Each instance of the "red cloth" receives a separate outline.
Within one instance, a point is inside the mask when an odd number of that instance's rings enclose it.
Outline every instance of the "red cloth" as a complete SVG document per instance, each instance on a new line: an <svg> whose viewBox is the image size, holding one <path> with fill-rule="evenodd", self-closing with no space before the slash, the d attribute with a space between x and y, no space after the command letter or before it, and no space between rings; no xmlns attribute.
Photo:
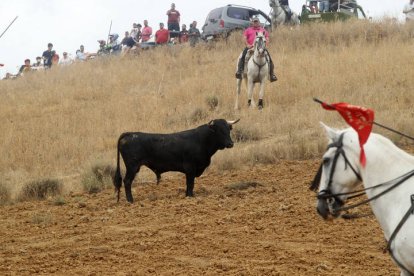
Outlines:
<svg viewBox="0 0 414 276"><path fill-rule="evenodd" d="M159 44L164 44L168 42L169 32L167 29L161 29L157 31L155 35L156 37L156 43Z"/></svg>
<svg viewBox="0 0 414 276"><path fill-rule="evenodd" d="M360 156L360 161L363 167L365 166L366 162L366 158L363 146L367 141L371 132L374 120L374 110L366 108L348 104L349 103L338 103L330 104L322 103L323 108L330 110L337 110L340 114L345 120L358 134L360 147L361 151Z"/></svg>

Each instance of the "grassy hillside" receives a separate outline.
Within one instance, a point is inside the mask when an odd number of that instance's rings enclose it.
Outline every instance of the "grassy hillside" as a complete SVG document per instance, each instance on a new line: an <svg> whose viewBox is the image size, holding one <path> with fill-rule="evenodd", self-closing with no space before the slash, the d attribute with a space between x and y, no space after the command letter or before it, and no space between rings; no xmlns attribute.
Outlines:
<svg viewBox="0 0 414 276"><path fill-rule="evenodd" d="M311 100L313 96L329 102L343 101L372 108L376 111L376 121L414 136L413 87L413 28L389 22L374 23L362 22L343 23L303 26L297 29L281 28L273 33L268 47L276 64L279 81L267 85L265 92L265 109L247 109L246 93L243 89L240 111L233 111L236 83L234 76L236 60L243 47L241 34L234 35L226 41L191 48L186 46L162 47L133 56L118 58L104 58L44 72L33 73L16 80L0 82L0 157L0 182L16 187L30 180L53 178L61 179L69 190L76 188L81 173L96 162L115 164L117 139L123 131L137 131L166 133L196 127L214 118L241 119L234 129L235 138L240 140L233 149L222 151L214 156L211 169L228 170L236 167L275 162L281 159L306 159L319 156L324 149L326 142L318 122L322 121L336 127L345 127L344 123L337 113L324 111ZM412 143L376 127L374 131L383 133L401 145ZM218 106L214 107L214 99L218 99Z"/></svg>

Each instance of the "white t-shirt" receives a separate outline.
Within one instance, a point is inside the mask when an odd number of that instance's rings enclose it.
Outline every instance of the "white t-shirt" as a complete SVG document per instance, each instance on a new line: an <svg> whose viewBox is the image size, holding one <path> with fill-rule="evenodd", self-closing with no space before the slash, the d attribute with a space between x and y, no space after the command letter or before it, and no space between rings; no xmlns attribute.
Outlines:
<svg viewBox="0 0 414 276"><path fill-rule="evenodd" d="M409 20L413 20L414 22L414 2L413 4L407 3L404 7L403 11L406 15L406 19Z"/></svg>

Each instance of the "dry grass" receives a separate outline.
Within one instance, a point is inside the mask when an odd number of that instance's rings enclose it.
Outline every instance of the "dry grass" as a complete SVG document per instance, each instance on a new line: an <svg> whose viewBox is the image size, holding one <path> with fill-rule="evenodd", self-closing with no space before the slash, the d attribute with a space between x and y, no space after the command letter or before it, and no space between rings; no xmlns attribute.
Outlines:
<svg viewBox="0 0 414 276"><path fill-rule="evenodd" d="M62 190L62 184L58 180L52 179L43 179L45 180L40 180L29 182L23 186L19 196L18 197L18 201L35 200L43 200L49 197L60 195Z"/></svg>
<svg viewBox="0 0 414 276"><path fill-rule="evenodd" d="M262 111L246 109L245 90L241 98L241 111L234 111L235 82L234 75L236 60L241 50L242 41L240 35L232 35L228 40L207 46L200 45L195 48L177 46L173 48L166 47L144 52L136 57L101 59L64 68L55 68L48 72L28 74L17 81L0 81L0 117L2 124L0 154L0 174L8 183L17 184L21 174L35 180L47 175L62 177L79 173L79 169L94 160L100 159L115 165L117 137L124 131L171 132L198 126L214 118L242 119L234 128L239 141L233 149L217 153L213 158L212 169L231 169L247 164L276 162L281 159L304 159L318 156L325 147L325 139L318 122L323 121L338 128L346 125L336 113L324 111L311 100L313 96L329 102L343 101L373 108L376 112L376 121L414 135L412 92L414 85L412 81L413 28L385 21L377 23L354 22L303 26L297 29L279 28L273 35L268 48L275 62L279 81L266 86L265 107ZM408 141L375 127L376 132L383 132L401 145Z"/></svg>

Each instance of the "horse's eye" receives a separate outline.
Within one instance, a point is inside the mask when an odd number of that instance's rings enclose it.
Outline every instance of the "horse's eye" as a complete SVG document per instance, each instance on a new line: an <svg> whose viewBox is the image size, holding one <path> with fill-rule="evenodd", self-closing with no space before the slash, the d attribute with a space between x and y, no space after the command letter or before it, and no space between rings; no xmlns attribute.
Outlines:
<svg viewBox="0 0 414 276"><path fill-rule="evenodd" d="M323 158L323 164L326 165L330 162L330 158Z"/></svg>

